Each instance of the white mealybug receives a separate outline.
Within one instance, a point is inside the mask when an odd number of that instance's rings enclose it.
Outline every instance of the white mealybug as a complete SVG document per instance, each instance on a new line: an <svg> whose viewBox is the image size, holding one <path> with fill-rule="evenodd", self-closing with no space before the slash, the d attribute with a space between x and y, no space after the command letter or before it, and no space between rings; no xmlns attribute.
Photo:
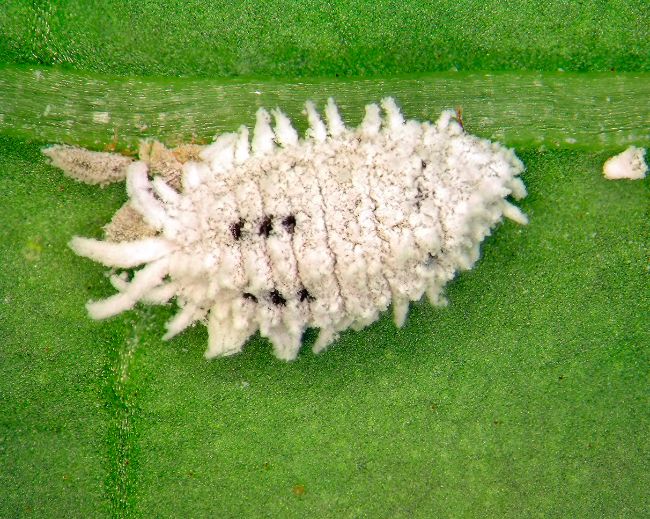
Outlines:
<svg viewBox="0 0 650 519"><path fill-rule="evenodd" d="M523 198L527 192L519 176L524 166L509 148L466 134L452 112L444 112L435 124L404 119L392 98L386 98L380 105L368 104L363 122L355 129L346 128L332 99L325 108L326 125L311 102L306 103L305 111L310 127L302 140L285 114L274 109L275 128L267 111L260 108L251 142L247 128L218 136L212 144L202 147L191 145L170 150L157 142L143 142L138 160L66 146L53 146L44 150L54 163L76 178L95 184L125 178L129 200L106 228L107 241L76 237L69 243L76 253L116 269L138 268L132 278L115 270L110 280L118 293L87 305L90 316L100 320L132 308L138 302L163 304L174 298L180 310L167 325L167 340L199 320L207 325L210 337L206 358L237 353L256 330L271 341L279 359L295 359L306 327L321 328L313 351L322 351L345 328L361 329L373 322L392 303L396 326L403 326L410 301L419 300L425 293L434 305L446 304L442 288L460 270L471 268L479 256L479 245L503 216L525 225L527 217L505 197Z"/></svg>

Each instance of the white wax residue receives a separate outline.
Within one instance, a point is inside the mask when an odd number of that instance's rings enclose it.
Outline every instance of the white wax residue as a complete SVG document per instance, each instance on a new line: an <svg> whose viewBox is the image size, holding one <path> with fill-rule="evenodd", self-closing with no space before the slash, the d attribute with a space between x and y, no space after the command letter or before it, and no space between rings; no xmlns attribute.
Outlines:
<svg viewBox="0 0 650 519"><path fill-rule="evenodd" d="M631 146L623 152L607 160L603 167L603 173L606 178L614 180L619 179L643 179L648 169L648 167L644 160L646 152L645 148L639 148Z"/></svg>

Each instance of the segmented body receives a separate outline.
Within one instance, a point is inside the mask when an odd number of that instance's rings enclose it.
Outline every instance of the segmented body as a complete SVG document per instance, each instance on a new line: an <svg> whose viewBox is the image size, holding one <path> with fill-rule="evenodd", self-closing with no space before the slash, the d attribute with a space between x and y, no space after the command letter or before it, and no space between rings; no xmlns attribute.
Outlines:
<svg viewBox="0 0 650 519"><path fill-rule="evenodd" d="M209 333L208 357L237 353L256 330L271 340L278 358L295 359L306 327L321 328L314 350L322 350L347 328L361 329L371 323L392 303L396 325L402 326L410 303L426 293L433 304L444 304L443 287L460 270L470 268L479 257L479 244L504 215L525 224L525 216L504 198L526 196L524 185L517 177L524 167L511 150L465 133L451 112L444 112L436 124L406 121L391 98L383 100L383 118L377 105L368 105L363 123L356 129L346 129L332 100L325 108L326 126L310 102L305 106L310 128L301 140L284 114L274 110L275 130L271 127L269 113L260 109L251 143L246 127L233 134L223 134L201 152L200 160L184 163L180 189L174 189L159 177L149 179L147 162L135 161L127 167L127 187L130 203L156 235L118 243L75 237L70 245L79 254L116 268L141 267L130 281L116 274L112 279L118 294L87 305L92 318L105 318L131 308L136 302L163 303L175 298L180 310L167 326L167 339L199 320L207 324Z"/></svg>

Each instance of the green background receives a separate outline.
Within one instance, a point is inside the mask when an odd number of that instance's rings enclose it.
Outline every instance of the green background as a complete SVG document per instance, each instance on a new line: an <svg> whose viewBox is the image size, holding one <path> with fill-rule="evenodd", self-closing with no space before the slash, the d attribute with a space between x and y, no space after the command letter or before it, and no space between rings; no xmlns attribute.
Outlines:
<svg viewBox="0 0 650 519"><path fill-rule="evenodd" d="M482 261L449 286L450 307L436 310L425 302L413 303L406 327L396 331L388 314L365 331L347 333L326 352L315 357L307 346L296 362L286 364L272 357L268 342L255 337L240 356L208 362L202 359L208 333L200 326L165 344L159 337L174 308L142 307L106 322L91 322L85 314L85 300L112 293L101 266L75 256L65 245L72 235L96 236L125 198L123 185L103 189L77 184L46 164L38 144L0 136L0 517L528 517L641 517L648 511L650 402L649 386L648 181L605 181L600 174L605 152L517 150L528 169L523 177L531 195L520 204L532 222L525 229L506 222L484 244ZM58 65L99 74L221 77L376 76L438 70L485 70L650 71L649 11L645 2L414 2L222 2L112 1L25 2L10 0L0 4L0 63Z"/></svg>

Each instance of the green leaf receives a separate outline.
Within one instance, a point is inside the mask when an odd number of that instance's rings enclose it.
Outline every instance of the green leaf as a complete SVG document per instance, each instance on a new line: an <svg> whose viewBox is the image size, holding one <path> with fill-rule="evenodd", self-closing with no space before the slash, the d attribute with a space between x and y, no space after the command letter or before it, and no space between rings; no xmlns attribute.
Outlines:
<svg viewBox="0 0 650 519"><path fill-rule="evenodd" d="M328 97L334 97L346 120L354 126L362 119L364 106L388 96L395 96L407 117L422 120L436 119L442 110L456 109L467 131L517 147L568 147L576 149L618 149L633 144L642 146L650 144L650 106L637 100L650 98L650 73L593 73L537 72L465 73L451 72L412 76L381 77L369 79L233 80L125 78L39 68L0 67L0 105L3 109L0 130L15 136L99 148L110 142L119 148L136 149L140 139L155 138L172 145L193 140L209 142L216 133L236 130L242 123L253 127L257 108L281 106L301 131L305 129L304 102L309 99L324 107Z"/></svg>

